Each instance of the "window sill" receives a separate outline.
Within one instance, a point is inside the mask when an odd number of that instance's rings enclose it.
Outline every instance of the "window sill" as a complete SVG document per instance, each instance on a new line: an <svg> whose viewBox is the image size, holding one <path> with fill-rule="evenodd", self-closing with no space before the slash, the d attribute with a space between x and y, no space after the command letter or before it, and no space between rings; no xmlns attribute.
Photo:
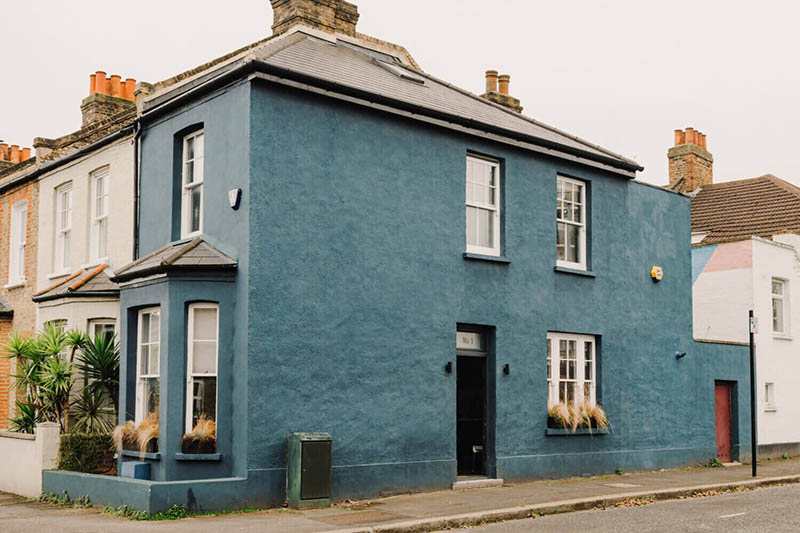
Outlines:
<svg viewBox="0 0 800 533"><path fill-rule="evenodd" d="M89 263L83 265L82 264L80 268L84 270L92 269L101 265L108 265L108 259L109 258L105 257L104 258L100 258Z"/></svg>
<svg viewBox="0 0 800 533"><path fill-rule="evenodd" d="M596 277L596 273L591 271L581 270L559 266L555 266L554 271L556 272L575 275L594 278Z"/></svg>
<svg viewBox="0 0 800 533"><path fill-rule="evenodd" d="M546 428L546 436L585 436L606 435L610 433L609 428L599 429L577 428L574 432L570 429L558 428Z"/></svg>
<svg viewBox="0 0 800 533"><path fill-rule="evenodd" d="M155 461L159 461L162 455L158 452L146 452L143 456L140 452L132 450L123 450L119 453L123 456L136 458L141 460L142 458Z"/></svg>
<svg viewBox="0 0 800 533"><path fill-rule="evenodd" d="M775 407L765 407L764 411L767 412L777 412L777 408Z"/></svg>
<svg viewBox="0 0 800 533"><path fill-rule="evenodd" d="M785 334L775 333L774 332L773 337L773 338L777 340L782 340L791 341L794 339L790 336Z"/></svg>
<svg viewBox="0 0 800 533"><path fill-rule="evenodd" d="M15 281L10 283L3 286L4 289L13 289L23 287L25 286L26 282L25 280L21 280L19 281Z"/></svg>
<svg viewBox="0 0 800 533"><path fill-rule="evenodd" d="M179 461L221 461L221 454L217 453L209 454L199 454L175 453L175 459Z"/></svg>
<svg viewBox="0 0 800 533"><path fill-rule="evenodd" d="M59 272L47 274L47 279L51 279L50 280L67 276L71 274L71 272L69 271L65 271L63 272Z"/></svg>
<svg viewBox="0 0 800 533"><path fill-rule="evenodd" d="M510 264L511 260L506 257L502 256L494 256L465 252L463 255L464 259L471 260L477 260L493 262L504 264Z"/></svg>

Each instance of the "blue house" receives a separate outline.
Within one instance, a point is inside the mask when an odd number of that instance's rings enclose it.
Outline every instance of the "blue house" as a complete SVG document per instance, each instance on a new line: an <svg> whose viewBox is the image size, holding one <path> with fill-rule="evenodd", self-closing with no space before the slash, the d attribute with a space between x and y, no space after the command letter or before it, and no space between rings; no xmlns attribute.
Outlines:
<svg viewBox="0 0 800 533"><path fill-rule="evenodd" d="M114 273L121 288L121 422L158 419L158 442L146 455L124 451L120 460L149 464L149 480L47 471L44 490L88 496L95 502L157 511L178 503L204 509L280 504L286 499L287 437L294 432L324 432L333 436L332 499L361 498L402 491L447 489L465 475L512 481L698 464L716 456L715 381L730 385L730 445L733 457L744 458L749 439L746 347L692 341L689 197L636 181L637 163L520 114L520 103L508 94L508 78L489 71L486 94L478 97L423 72L403 48L356 33L356 7L341 0L275 0L275 34L270 38L154 86L142 106L136 142L139 162L137 261ZM548 422L548 405L603 407L612 425L607 429L564 430ZM201 453L188 453L181 441L202 419L216 422L216 447ZM660 282L650 275L660 266Z"/></svg>

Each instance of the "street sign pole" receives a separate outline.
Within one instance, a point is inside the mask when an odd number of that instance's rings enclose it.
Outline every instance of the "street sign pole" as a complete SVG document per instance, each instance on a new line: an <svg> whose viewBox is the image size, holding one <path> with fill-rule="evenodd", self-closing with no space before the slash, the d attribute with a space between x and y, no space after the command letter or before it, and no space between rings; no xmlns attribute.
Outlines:
<svg viewBox="0 0 800 533"><path fill-rule="evenodd" d="M751 452L752 474L753 478L757 476L757 422L756 415L757 411L756 398L756 358L754 340L754 333L756 332L757 324L752 309L749 312L749 343L750 365L750 404L751 426Z"/></svg>

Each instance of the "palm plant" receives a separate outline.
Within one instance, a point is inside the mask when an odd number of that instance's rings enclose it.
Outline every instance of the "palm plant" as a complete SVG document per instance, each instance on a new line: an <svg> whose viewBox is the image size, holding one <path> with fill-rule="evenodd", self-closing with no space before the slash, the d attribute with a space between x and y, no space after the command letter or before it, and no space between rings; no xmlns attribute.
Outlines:
<svg viewBox="0 0 800 533"><path fill-rule="evenodd" d="M40 412L36 408L29 404L18 401L16 403L18 413L20 414L18 416L9 418L12 431L30 434L34 434L35 430L36 424L42 421Z"/></svg>
<svg viewBox="0 0 800 533"><path fill-rule="evenodd" d="M78 367L84 374L89 382L88 387L105 393L114 405L115 417L118 412L119 380L120 352L120 346L115 336L104 334L99 334L94 339L88 338L81 348Z"/></svg>
<svg viewBox="0 0 800 533"><path fill-rule="evenodd" d="M73 427L73 431L90 434L110 434L114 429L114 425L103 415L102 410L106 404L103 389L94 387L87 387L82 390L79 398L74 405L72 414L76 419L75 423Z"/></svg>

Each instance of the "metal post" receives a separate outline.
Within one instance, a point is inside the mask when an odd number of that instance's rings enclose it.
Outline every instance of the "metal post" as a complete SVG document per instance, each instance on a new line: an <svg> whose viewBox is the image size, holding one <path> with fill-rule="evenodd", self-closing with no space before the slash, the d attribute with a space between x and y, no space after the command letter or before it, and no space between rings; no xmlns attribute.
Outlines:
<svg viewBox="0 0 800 533"><path fill-rule="evenodd" d="M752 474L753 478L757 476L757 421L756 417L757 409L756 388L757 384L756 379L756 358L754 340L754 334L755 324L753 311L749 310L749 342L750 364L750 397L751 439L751 452Z"/></svg>

